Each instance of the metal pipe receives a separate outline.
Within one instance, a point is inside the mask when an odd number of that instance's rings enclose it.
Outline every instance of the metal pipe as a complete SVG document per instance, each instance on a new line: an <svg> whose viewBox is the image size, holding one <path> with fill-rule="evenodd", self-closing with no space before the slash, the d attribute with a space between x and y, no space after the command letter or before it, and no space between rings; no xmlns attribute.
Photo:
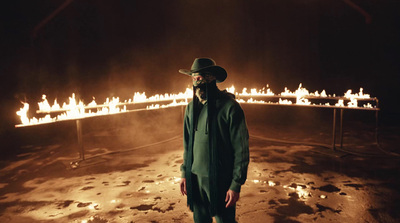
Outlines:
<svg viewBox="0 0 400 223"><path fill-rule="evenodd" d="M166 99L150 101L128 102L120 102L112 105L116 106L132 105L147 104L158 103L176 100L183 100L186 98L169 98L171 99ZM306 107L329 108L338 108L334 105L325 105L313 104L309 105L295 104L280 104L276 102L266 102L264 103L250 103L253 104L278 105L281 106L299 106ZM358 101L376 101L376 108L360 107L339 107L345 109L368 110L375 110L379 109L378 106L378 98L357 98ZM338 99L349 100L348 98L342 97L325 97L307 96L303 98L310 99L320 99L329 100ZM271 96L249 95L244 95L237 98L244 97L255 97L276 98L296 98L296 96ZM36 113L56 113L68 111L71 109L59 108L61 109L47 110L37 110ZM101 108L110 106L110 104L100 104L92 106L87 105L82 108L86 109L84 110ZM246 104L249 102L240 102Z"/></svg>
<svg viewBox="0 0 400 223"><path fill-rule="evenodd" d="M276 98L287 98L296 99L299 97L296 95L262 95L238 94L237 96L238 98L243 97L257 97ZM344 100L351 100L351 98L343 96L328 96L324 97L322 96L304 95L306 96L302 96L302 98L309 99L337 100L341 99ZM375 101L378 99L375 97L354 97L359 101Z"/></svg>
<svg viewBox="0 0 400 223"><path fill-rule="evenodd" d="M268 103L253 103L241 102L239 103L244 104L261 105L272 106L300 107L304 107L323 108L334 109L334 110L338 108L343 109L359 110L372 111L378 111L380 110L378 106L374 108L354 107L339 107L335 106L313 105L306 105L290 104ZM123 112L117 113L98 114L86 116L75 118L64 119L47 122L31 124L19 124L15 125L16 128L23 127L31 126L40 125L58 122L61 121L68 121L72 120L88 118L101 116L112 115L120 114L125 113L141 111L147 110L151 110L152 109L143 108L139 108L141 109L128 110ZM66 111L69 109L59 109L61 110L43 111L38 110L37 113L53 113ZM177 106L181 106L183 105L179 105ZM176 106L172 106L170 107L174 107Z"/></svg>
<svg viewBox="0 0 400 223"><path fill-rule="evenodd" d="M376 107L376 108L358 107L339 106L329 105L317 105L311 104L313 105L292 104L282 104L270 102L260 103L238 102L241 104L252 104L256 105L279 106L287 106L292 107L290 106L299 107L305 107L320 108L337 109L337 108L353 110L360 110L373 111L380 110L380 109Z"/></svg>

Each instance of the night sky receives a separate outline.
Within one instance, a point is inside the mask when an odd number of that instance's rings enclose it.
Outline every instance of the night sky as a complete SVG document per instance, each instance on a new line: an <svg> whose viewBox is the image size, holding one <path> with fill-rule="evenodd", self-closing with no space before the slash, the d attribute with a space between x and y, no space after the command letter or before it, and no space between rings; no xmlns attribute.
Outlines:
<svg viewBox="0 0 400 223"><path fill-rule="evenodd" d="M343 95L349 88L356 92L363 86L366 92L380 99L380 108L387 113L396 113L396 99L391 95L400 85L399 55L400 49L400 0L356 0L352 1L368 13L372 20L367 22L365 16L342 0L244 0L240 1L180 0L116 0L110 1L88 0L74 0L42 26L38 25L64 3L70 1L60 0L13 0L1 5L1 60L2 126L13 126L17 120L15 113L21 106L20 101L27 101L32 105L41 100L42 93L64 102L73 91L88 104L94 95L101 103L105 97L118 96L122 99L127 99L137 91L146 91L148 96L156 93L179 92L189 86L190 80L177 71L182 68L189 69L195 57L211 57L228 71L228 78L221 88L229 87L233 84L238 88L264 87L267 83L276 94L282 92L285 86L292 90L296 90L300 82L311 91L326 89L328 93Z"/></svg>

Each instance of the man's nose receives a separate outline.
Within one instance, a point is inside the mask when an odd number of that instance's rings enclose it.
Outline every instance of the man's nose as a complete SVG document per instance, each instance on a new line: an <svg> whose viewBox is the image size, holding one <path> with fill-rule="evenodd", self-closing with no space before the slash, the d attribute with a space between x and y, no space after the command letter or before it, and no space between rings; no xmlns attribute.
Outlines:
<svg viewBox="0 0 400 223"><path fill-rule="evenodd" d="M197 80L202 80L202 77L200 76L195 76L194 75L193 80L199 81Z"/></svg>

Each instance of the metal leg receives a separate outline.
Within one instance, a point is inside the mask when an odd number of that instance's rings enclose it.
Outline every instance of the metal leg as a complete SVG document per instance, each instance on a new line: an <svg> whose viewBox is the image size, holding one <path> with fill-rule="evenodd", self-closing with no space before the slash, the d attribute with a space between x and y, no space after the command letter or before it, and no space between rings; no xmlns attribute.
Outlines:
<svg viewBox="0 0 400 223"><path fill-rule="evenodd" d="M375 117L376 121L375 119L375 141L378 146L379 146L379 142L378 131L379 126L378 117L378 110L376 110Z"/></svg>
<svg viewBox="0 0 400 223"><path fill-rule="evenodd" d="M336 133L336 109L337 108L333 109L333 136L332 149L335 150Z"/></svg>
<svg viewBox="0 0 400 223"><path fill-rule="evenodd" d="M84 153L83 141L82 136L82 127L81 122L78 118L76 121L77 131L77 135L78 145L79 149L80 157L81 160L85 160Z"/></svg>
<svg viewBox="0 0 400 223"><path fill-rule="evenodd" d="M182 105L181 106L181 119L183 124L185 116L185 111L186 107Z"/></svg>
<svg viewBox="0 0 400 223"><path fill-rule="evenodd" d="M342 109L340 109L340 148L343 148L343 114L344 110Z"/></svg>

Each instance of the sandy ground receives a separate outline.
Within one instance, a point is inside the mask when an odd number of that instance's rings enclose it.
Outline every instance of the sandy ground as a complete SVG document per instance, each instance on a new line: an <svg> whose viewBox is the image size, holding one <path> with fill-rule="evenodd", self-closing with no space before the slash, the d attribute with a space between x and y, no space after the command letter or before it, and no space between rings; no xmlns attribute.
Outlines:
<svg viewBox="0 0 400 223"><path fill-rule="evenodd" d="M186 197L181 196L179 189L180 176L179 167L182 162L182 140L179 120L174 120L175 125L162 134L153 130L127 124L120 126L119 123L100 129L94 127L84 132L85 152L85 161L77 161L79 157L77 146L71 139L43 140L22 140L17 152L2 160L0 164L0 222L184 222L192 222L192 214L186 206ZM241 197L237 205L237 220L244 223L285 222L293 223L302 222L400 222L400 201L399 158L378 151L370 138L372 134L368 126L360 132L345 131L345 148L358 153L350 154L307 143L312 141L329 142L331 136L323 129L306 128L316 134L310 136L310 132L295 126L290 129L263 123L254 122L249 118L251 160L246 184L242 188ZM384 145L390 145L398 142L398 128L386 131ZM285 143L266 140L272 135L281 139L290 138L296 142L300 136L303 143ZM146 132L147 137L140 136L136 137L132 136L132 132ZM49 128L45 126L38 129Z"/></svg>

